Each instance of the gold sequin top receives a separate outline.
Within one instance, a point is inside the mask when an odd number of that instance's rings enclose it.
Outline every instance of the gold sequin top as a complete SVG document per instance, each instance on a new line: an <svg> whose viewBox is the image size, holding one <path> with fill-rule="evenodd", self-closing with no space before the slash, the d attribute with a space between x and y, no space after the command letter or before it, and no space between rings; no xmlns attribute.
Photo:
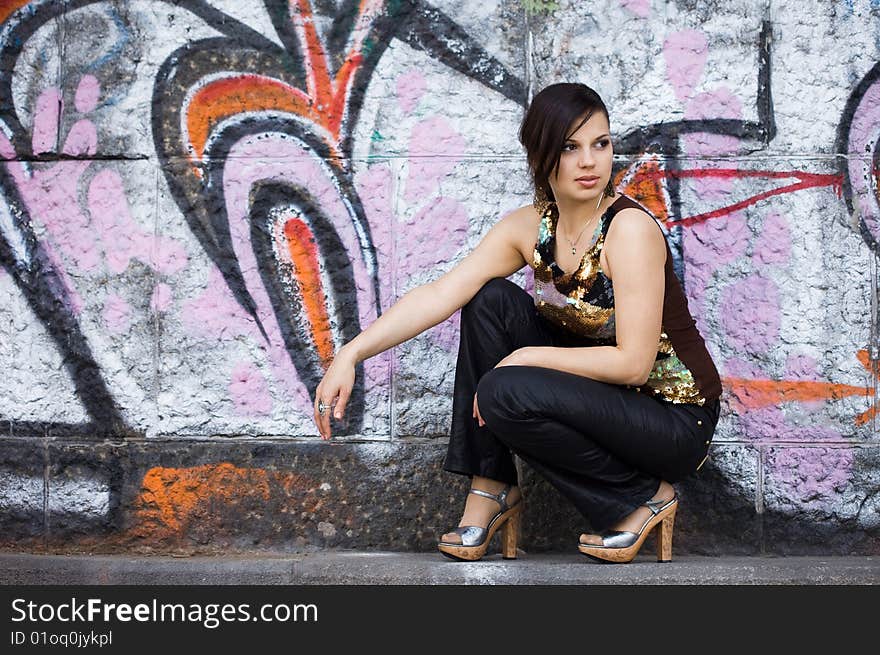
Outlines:
<svg viewBox="0 0 880 655"><path fill-rule="evenodd" d="M538 313L563 332L580 339L584 346L616 345L613 284L601 269L600 256L608 229L616 213L627 207L645 208L626 196L621 195L606 210L600 219L589 246L575 270L566 275L556 263L554 253L556 224L558 220L558 211L555 204L549 205L542 215L533 259L535 304ZM667 242L667 255L665 269L666 287L661 332L654 366L644 386L634 388L673 403L692 403L701 405L720 396L722 389L719 375L692 318L681 286L672 266L672 256Z"/></svg>

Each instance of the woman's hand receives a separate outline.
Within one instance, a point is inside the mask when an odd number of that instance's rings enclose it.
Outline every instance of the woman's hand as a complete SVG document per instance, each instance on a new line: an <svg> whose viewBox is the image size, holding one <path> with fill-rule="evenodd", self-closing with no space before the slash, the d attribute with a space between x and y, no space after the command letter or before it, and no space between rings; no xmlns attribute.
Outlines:
<svg viewBox="0 0 880 655"><path fill-rule="evenodd" d="M330 421L331 410L337 420L343 417L354 384L355 374L355 361L346 353L344 348L339 351L316 389L314 405L314 419L322 439L326 440L331 438ZM325 407L323 415L318 411L318 405L322 400Z"/></svg>
<svg viewBox="0 0 880 655"><path fill-rule="evenodd" d="M531 347L523 347L514 351L500 361L495 367L510 366L516 365L521 366L533 365L531 357L533 353Z"/></svg>
<svg viewBox="0 0 880 655"><path fill-rule="evenodd" d="M479 413L479 410L477 402L477 395L475 392L473 403L473 417L478 420L478 425L481 426L485 425L485 421L484 421Z"/></svg>
<svg viewBox="0 0 880 655"><path fill-rule="evenodd" d="M531 352L529 347L523 347L514 351L500 361L494 368L505 366L518 365L529 365ZM477 399L477 395L475 392L473 403L473 410L472 415L478 422L478 426L486 425L480 414Z"/></svg>

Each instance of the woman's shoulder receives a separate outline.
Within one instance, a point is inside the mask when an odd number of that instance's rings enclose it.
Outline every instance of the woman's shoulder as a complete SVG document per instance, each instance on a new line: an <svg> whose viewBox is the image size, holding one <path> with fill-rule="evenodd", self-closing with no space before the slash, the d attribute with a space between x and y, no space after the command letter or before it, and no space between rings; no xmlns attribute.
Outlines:
<svg viewBox="0 0 880 655"><path fill-rule="evenodd" d="M638 203L624 196L621 202L619 198L615 203L618 209L612 217L611 225L607 229L605 248L612 251L616 250L616 244L627 250L632 250L635 243L643 244L658 255L668 248L663 230L660 224L651 212Z"/></svg>
<svg viewBox="0 0 880 655"><path fill-rule="evenodd" d="M527 204L509 211L504 217L518 223L532 224L536 226L540 223L541 217L536 207L532 204Z"/></svg>
<svg viewBox="0 0 880 655"><path fill-rule="evenodd" d="M625 233L629 236L635 236L639 233L647 234L656 231L660 224L653 214L641 204L627 196L622 195L614 201L615 210L609 229L610 234L612 226L615 233ZM660 236L664 235L661 227Z"/></svg>
<svg viewBox="0 0 880 655"><path fill-rule="evenodd" d="M536 243L541 217L535 207L530 204L515 208L507 212L501 217L496 226L505 235L509 242L518 249L526 261L531 261L532 253Z"/></svg>
<svg viewBox="0 0 880 655"><path fill-rule="evenodd" d="M502 228L516 238L534 240L541 221L541 217L536 208L530 204L515 208L502 215L498 223Z"/></svg>

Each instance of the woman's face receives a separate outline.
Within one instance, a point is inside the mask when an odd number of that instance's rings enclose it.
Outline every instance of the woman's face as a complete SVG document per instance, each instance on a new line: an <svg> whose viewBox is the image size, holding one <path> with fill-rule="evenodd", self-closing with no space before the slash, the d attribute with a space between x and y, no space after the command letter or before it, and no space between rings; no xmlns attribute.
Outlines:
<svg viewBox="0 0 880 655"><path fill-rule="evenodd" d="M584 202L598 198L603 192L612 174L613 149L610 138L608 122L603 112L596 110L587 121L568 137L563 147L556 176L551 175L549 182L557 202ZM582 115L569 128L569 134L583 119Z"/></svg>

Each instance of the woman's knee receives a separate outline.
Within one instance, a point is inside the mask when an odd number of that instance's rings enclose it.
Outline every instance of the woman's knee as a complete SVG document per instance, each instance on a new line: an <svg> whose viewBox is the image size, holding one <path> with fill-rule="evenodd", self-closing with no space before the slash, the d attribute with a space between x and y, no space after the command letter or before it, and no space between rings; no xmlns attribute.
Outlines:
<svg viewBox="0 0 880 655"><path fill-rule="evenodd" d="M478 409L482 418L490 428L506 421L514 420L527 415L528 408L523 406L521 391L527 383L527 367L503 366L491 370L484 374L478 383L476 392Z"/></svg>

